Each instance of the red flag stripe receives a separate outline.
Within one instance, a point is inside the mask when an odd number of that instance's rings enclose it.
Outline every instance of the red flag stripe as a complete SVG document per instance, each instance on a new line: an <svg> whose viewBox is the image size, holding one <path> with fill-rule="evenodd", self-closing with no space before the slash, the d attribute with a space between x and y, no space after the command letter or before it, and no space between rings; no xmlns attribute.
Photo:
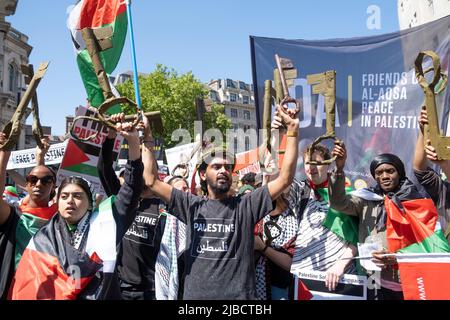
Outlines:
<svg viewBox="0 0 450 320"><path fill-rule="evenodd" d="M59 263L57 257L41 252L27 248L24 253L10 288L9 299L16 300L71 300L76 299L77 295L82 291L92 278L92 277L87 278L73 279L66 274Z"/></svg>
<svg viewBox="0 0 450 320"><path fill-rule="evenodd" d="M113 23L117 16L126 11L126 6L123 0L85 0L81 9L79 25L78 29L82 29L87 27L91 28L95 28L103 26L109 24Z"/></svg>
<svg viewBox="0 0 450 320"><path fill-rule="evenodd" d="M435 232L435 228L438 217L437 210L431 199L419 199L401 202L407 214L405 214L397 207L393 201L386 197L385 200L385 205L387 213L387 219L386 234L388 242L389 252L395 252L412 244L421 242L430 236Z"/></svg>
<svg viewBox="0 0 450 320"><path fill-rule="evenodd" d="M450 300L450 277L447 276L450 274L450 263L426 263L402 262L399 259L399 266L403 292L405 300Z"/></svg>

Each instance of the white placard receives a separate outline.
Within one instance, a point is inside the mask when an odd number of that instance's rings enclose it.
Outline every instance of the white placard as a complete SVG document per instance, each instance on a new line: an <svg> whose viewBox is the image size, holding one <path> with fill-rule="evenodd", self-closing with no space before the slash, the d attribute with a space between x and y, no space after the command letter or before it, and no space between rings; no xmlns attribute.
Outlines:
<svg viewBox="0 0 450 320"><path fill-rule="evenodd" d="M326 272L307 270L302 271L297 271L294 273L295 281L295 299L297 299L298 287L298 280L301 280L311 293L313 296L311 300L367 300L367 277L363 276L344 274L339 281L335 291L330 291L325 287Z"/></svg>
<svg viewBox="0 0 450 320"><path fill-rule="evenodd" d="M31 148L27 149L12 151L7 166L6 170L11 170L24 168L35 167L36 165L36 157L35 153L37 148ZM45 164L47 165L58 164L62 161L65 151L68 139L61 143L51 145L45 157Z"/></svg>

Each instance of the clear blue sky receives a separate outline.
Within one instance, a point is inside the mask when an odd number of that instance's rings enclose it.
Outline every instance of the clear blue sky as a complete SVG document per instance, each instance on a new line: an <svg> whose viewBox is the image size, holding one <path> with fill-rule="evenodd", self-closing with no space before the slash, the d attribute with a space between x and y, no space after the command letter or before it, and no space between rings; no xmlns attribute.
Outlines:
<svg viewBox="0 0 450 320"><path fill-rule="evenodd" d="M211 79L226 77L251 83L251 70L249 40L250 35L291 39L307 39L311 40L368 36L398 31L397 0L316 0L312 1L302 0L271 1L265 0L242 0L212 1L208 0L174 1L133 0L132 5L133 19L139 71L150 73L158 62L184 73L190 71L202 82L207 82ZM51 60L50 66L38 89L42 124L52 126L52 134L63 134L65 130L65 116L73 113L76 106L85 104L85 91L80 78L68 30L66 26L67 8L76 2L75 0L19 0L15 15L6 18L15 28L29 36L29 44L34 47L29 60L36 66L42 61ZM381 10L381 28L369 30L365 24L369 16L366 11L370 5L377 5ZM120 62L114 74L131 69L131 56L128 39ZM286 18L282 18L283 11L289 14Z"/></svg>

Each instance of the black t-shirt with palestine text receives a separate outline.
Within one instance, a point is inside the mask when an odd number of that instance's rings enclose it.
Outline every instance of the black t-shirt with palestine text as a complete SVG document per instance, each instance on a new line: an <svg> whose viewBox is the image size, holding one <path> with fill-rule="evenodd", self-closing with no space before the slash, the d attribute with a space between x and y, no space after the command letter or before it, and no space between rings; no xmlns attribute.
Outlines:
<svg viewBox="0 0 450 320"><path fill-rule="evenodd" d="M274 209L267 185L246 195L228 198L223 201L210 199L196 196L173 189L168 211L187 224L187 249L184 256L185 260L185 279L183 299L235 299L240 300L255 299L255 269L253 252L254 248L254 235L253 230L257 221Z"/></svg>

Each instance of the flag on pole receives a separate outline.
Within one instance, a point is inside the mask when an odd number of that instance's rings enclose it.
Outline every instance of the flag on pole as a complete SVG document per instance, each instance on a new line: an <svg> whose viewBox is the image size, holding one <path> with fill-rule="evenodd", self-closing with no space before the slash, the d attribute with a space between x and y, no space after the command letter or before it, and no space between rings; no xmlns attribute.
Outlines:
<svg viewBox="0 0 450 320"><path fill-rule="evenodd" d="M303 282L302 280L301 280L297 277L295 277L295 285L294 296L294 300L311 300L313 297L313 295Z"/></svg>
<svg viewBox="0 0 450 320"><path fill-rule="evenodd" d="M450 300L450 271L450 253L429 253L427 254L397 254L396 256L399 267L402 284L403 293L405 300Z"/></svg>
<svg viewBox="0 0 450 320"><path fill-rule="evenodd" d="M120 0L81 0L71 10L67 21L67 25L71 33L73 43L77 56L77 62L80 72L87 94L90 105L94 107L100 106L104 99L92 62L81 34L81 30L85 28L92 28L92 29L111 26L113 30L112 43L112 48L102 51L100 55L105 71L109 75L114 71L119 61L125 41L127 30L127 19L125 2Z"/></svg>

